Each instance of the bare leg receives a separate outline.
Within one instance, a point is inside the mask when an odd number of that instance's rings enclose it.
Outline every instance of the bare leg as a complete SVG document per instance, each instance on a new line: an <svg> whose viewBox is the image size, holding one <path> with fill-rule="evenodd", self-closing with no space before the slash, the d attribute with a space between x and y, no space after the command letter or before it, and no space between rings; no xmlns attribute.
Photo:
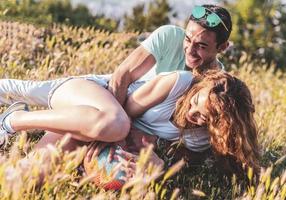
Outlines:
<svg viewBox="0 0 286 200"><path fill-rule="evenodd" d="M38 175L37 185L41 185L43 182L45 177L50 174L52 169L50 164L51 160L51 151L47 147L49 144L54 145L58 142L63 138L63 135L51 132L47 132L34 147L34 151L30 152L26 157L18 161L17 163L21 168L24 174L27 172L31 171L33 169L33 165L38 165L40 170L39 177ZM64 153L69 152L71 152L77 149L76 148L87 144L84 142L80 141L70 138L70 139L63 147L62 145L62 149ZM38 156L36 155L40 155L42 159L39 160L35 162L34 156ZM60 160L60 157L56 158Z"/></svg>
<svg viewBox="0 0 286 200"><path fill-rule="evenodd" d="M58 142L63 138L63 135L52 132L47 131L46 133L38 142L34 147L34 149L39 149L46 148L48 144L54 145ZM63 149L63 151L67 151L69 152L75 150L76 150L76 148L87 144L88 143L84 142L70 138L70 140L62 147Z"/></svg>
<svg viewBox="0 0 286 200"><path fill-rule="evenodd" d="M11 124L14 130L16 131L32 129L42 129L62 134L68 133L72 134L72 137L86 142L95 140L108 142L112 142L121 140L127 136L130 127L130 123L127 115L121 106L112 95L109 91L91 81L80 79L75 79L66 82L55 91L51 100L51 106L55 109L30 112L18 111L11 114Z"/></svg>

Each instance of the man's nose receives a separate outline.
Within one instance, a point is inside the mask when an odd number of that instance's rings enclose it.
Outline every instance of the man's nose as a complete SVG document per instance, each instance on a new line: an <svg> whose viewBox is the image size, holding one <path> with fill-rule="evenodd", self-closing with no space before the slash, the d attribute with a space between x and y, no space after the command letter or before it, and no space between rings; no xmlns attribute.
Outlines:
<svg viewBox="0 0 286 200"><path fill-rule="evenodd" d="M193 55L195 54L195 47L193 42L190 42L187 48L187 53Z"/></svg>

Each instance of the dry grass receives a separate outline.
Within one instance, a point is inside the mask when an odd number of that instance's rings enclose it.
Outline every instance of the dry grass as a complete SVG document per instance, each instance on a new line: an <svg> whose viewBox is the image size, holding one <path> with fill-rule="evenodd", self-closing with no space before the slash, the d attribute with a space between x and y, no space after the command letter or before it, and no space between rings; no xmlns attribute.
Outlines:
<svg viewBox="0 0 286 200"><path fill-rule="evenodd" d="M62 152L60 145L56 147L50 146L47 152L37 152L31 153L31 144L26 141L25 132L6 150L0 158L0 193L1 199L116 199L176 199L180 198L187 199L285 199L286 193L286 164L285 160L286 150L286 125L285 121L286 109L286 75L280 72L276 72L272 69L266 69L262 66L255 66L251 63L245 63L241 61L239 68L231 71L245 81L251 89L256 106L256 118L259 129L259 141L262 151L262 163L265 167L259 180L258 184L254 184L251 170L248 174L249 183L238 182L235 177L231 180L219 177L219 173L208 163L199 167L185 167L180 170L181 163L172 167L162 176L163 170L142 162L147 159L141 156L140 169L133 180L127 183L121 192L103 191L88 182L88 178L77 173L77 167L81 163L86 147L81 148L74 152L69 154ZM7 78L32 79L42 80L71 75L94 73L111 73L134 48L137 44L136 39L137 33L108 33L88 28L76 28L64 26L56 26L48 28L37 28L31 25L6 22L1 22L0 45L0 78ZM44 171L50 175L45 178L43 186L37 186L39 175Z"/></svg>

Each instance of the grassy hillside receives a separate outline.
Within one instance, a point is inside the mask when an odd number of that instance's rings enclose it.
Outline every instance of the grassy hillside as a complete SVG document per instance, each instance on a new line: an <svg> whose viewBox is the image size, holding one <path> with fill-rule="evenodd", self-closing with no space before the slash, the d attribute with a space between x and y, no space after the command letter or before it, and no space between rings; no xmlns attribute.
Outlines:
<svg viewBox="0 0 286 200"><path fill-rule="evenodd" d="M24 133L14 141L12 146L8 147L0 158L0 193L1 199L80 199L88 198L99 199L112 199L116 198L125 199L210 199L285 199L286 195L286 120L286 75L271 69L266 69L262 66L255 66L251 63L245 63L242 58L240 66L232 66L232 73L244 80L250 86L256 107L256 118L259 129L259 139L262 157L261 163L265 166L258 184L237 182L235 176L231 181L220 177L218 172L209 161L202 166L196 167L185 167L179 171L181 162L162 175L163 170L144 164L146 152L141 158L135 180L127 184L125 189L118 193L102 191L87 181L91 178L79 175L76 169L82 160L85 148L79 149L76 153L66 154L60 150L61 143L58 148L50 147L52 154L48 156L41 151L29 156L24 164L18 161L30 151L33 142L27 142L26 134ZM10 78L43 80L72 75L95 73L99 74L112 72L137 45L137 33L108 33L88 28L78 28L63 26L56 26L47 28L35 27L31 25L8 22L0 22L0 78ZM51 172L41 187L36 187L37 178L42 168ZM252 179L251 170L247 176ZM43 164L49 158L51 162ZM37 138L27 138L32 141ZM177 171L176 176L170 176ZM156 182L152 181L159 177Z"/></svg>

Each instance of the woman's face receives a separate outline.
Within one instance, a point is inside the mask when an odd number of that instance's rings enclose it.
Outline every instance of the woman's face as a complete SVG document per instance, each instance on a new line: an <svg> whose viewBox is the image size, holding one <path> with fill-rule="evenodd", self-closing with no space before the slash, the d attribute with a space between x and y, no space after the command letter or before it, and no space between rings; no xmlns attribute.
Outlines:
<svg viewBox="0 0 286 200"><path fill-rule="evenodd" d="M206 103L209 95L210 89L209 87L204 87L195 94L190 100L190 108L186 115L187 121L188 121L193 124L197 125L202 126L206 124L207 114Z"/></svg>

